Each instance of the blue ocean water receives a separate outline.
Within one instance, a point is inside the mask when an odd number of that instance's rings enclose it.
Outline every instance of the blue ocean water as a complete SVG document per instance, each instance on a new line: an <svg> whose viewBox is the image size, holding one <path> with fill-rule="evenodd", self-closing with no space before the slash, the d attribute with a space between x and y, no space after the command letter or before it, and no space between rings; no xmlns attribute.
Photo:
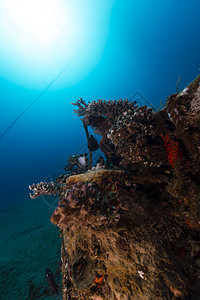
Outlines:
<svg viewBox="0 0 200 300"><path fill-rule="evenodd" d="M48 90L7 133L0 141L1 145L0 163L1 167L1 206L28 196L28 185L41 180L53 172L57 172L63 169L68 156L75 153L77 148L85 142L86 138L80 121L73 113L73 107L70 103L75 101L80 97L86 100L128 98L134 93L138 91L151 103L155 106L159 105L160 100L165 102L167 96L176 91L176 83L180 75L180 87L184 87L198 75L200 66L200 27L199 16L200 2L196 0L189 1L185 0L178 1L137 1L115 1L112 8L109 23L105 48L100 60L87 76L73 86L54 90ZM41 90L24 88L23 83L19 85L7 80L1 76L0 81L1 92L0 129L2 134L10 124L37 96ZM65 79L65 72L57 82ZM65 71L70 73L73 67L73 61L70 69Z"/></svg>
<svg viewBox="0 0 200 300"><path fill-rule="evenodd" d="M34 206L34 201L43 201L38 199L30 202L28 185L42 181L51 176L60 173L65 173L63 169L66 164L69 155L77 154L81 149L85 149L86 139L84 130L79 119L73 112L74 107L70 104L81 97L85 100L90 101L98 99L109 99L130 98L134 93L156 107L160 105L160 100L164 103L169 95L176 92L176 85L180 75L179 87L183 88L191 82L200 72L200 25L199 18L200 0L167 0L156 0L152 1L144 0L127 1L115 0L109 7L109 13L106 13L106 1L100 13L102 18L102 26L105 32L104 41L96 32L101 29L101 23L94 25L93 35L84 49L80 48L76 57L72 59L71 64L43 95L39 99L10 129L0 140L0 208L3 209L15 207L16 215L12 213L12 219L6 218L10 227L21 224L16 207L24 202ZM35 70L29 69L29 84L27 85L26 78L18 81L7 75L6 70L7 66L4 59L5 53L0 49L1 60L0 85L1 94L0 101L0 136L15 119L26 109L66 64L68 60L63 59L63 64L59 61L56 71L49 76L49 71L47 65L45 65L40 83L35 84ZM81 64L81 57L83 51L87 60L93 59L90 67L86 72ZM14 65L9 66L18 79L21 75L20 69ZM34 220L34 213L24 208L22 215L28 213L30 219ZM13 40L13 48L12 57L6 57L6 61L13 61L15 54L15 45ZM101 51L96 58L92 56L93 52L97 53L101 43L103 43ZM70 73L78 79L69 83ZM92 23L98 16L98 10L95 15L91 15ZM54 208L48 208L46 213L50 216ZM86 1L89 9L92 1ZM39 238L38 244L42 242ZM6 34L4 38L6 44ZM31 85L31 75L33 79Z"/></svg>

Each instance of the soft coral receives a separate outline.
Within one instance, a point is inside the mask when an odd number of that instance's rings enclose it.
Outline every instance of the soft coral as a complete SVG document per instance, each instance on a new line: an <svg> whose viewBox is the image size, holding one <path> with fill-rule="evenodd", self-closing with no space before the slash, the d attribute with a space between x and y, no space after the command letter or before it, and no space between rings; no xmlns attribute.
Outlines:
<svg viewBox="0 0 200 300"><path fill-rule="evenodd" d="M173 167L174 167L177 161L182 159L183 156L182 153L180 146L180 143L176 141L171 140L169 136L161 134L162 139L164 143L164 146L167 152L167 156L169 164Z"/></svg>

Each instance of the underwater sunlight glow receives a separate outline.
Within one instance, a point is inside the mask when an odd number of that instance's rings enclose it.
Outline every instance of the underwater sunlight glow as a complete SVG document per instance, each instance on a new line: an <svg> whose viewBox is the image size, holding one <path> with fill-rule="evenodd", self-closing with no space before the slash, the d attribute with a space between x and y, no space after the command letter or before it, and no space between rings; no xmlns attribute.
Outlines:
<svg viewBox="0 0 200 300"><path fill-rule="evenodd" d="M69 16L64 22L68 24L61 23L59 27L57 26L59 19L64 20L65 18L64 14L60 7L56 3L55 1L51 1L51 5L48 5L49 0L39 1L41 0L28 1L24 0L16 1L11 0L8 1L10 18L11 22L15 22L16 28L16 32L18 35L19 42L24 42L23 46L27 46L29 42L30 43L36 43L38 42L48 46L49 47L55 42L59 39L59 36L65 26L69 27L69 24L72 24ZM73 28L74 31L74 25Z"/></svg>
<svg viewBox="0 0 200 300"><path fill-rule="evenodd" d="M66 75L64 82L59 84L64 87L73 85L85 77L98 62L102 54L105 45L107 26L102 26L102 20L108 23L108 19L112 1L107 5L105 0L100 4L94 4L89 0L83 1L77 0L73 1L55 0L2 0L0 4L0 35L1 51L0 66L0 75L7 80L29 88L38 89L44 88L70 60L75 60L76 53L80 53L77 62L70 69L70 74Z"/></svg>

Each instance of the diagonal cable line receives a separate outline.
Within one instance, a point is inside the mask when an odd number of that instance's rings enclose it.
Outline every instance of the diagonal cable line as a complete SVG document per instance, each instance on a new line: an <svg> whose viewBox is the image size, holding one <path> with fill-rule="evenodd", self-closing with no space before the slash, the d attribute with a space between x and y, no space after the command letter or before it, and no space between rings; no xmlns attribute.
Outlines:
<svg viewBox="0 0 200 300"><path fill-rule="evenodd" d="M97 29L79 49L72 59L67 63L64 67L56 76L46 87L45 89L41 91L37 97L33 100L33 102L28 105L25 109L25 110L20 113L17 117L6 129L0 136L1 139L14 125L31 107L35 104L48 89L63 73L72 63L79 55L82 51L88 44L96 33L100 28L102 24L101 22L101 24Z"/></svg>

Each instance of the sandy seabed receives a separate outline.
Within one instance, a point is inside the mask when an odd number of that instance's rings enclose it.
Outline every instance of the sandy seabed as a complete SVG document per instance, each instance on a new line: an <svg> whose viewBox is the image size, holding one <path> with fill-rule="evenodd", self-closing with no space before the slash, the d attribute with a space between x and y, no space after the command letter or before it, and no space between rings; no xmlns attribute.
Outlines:
<svg viewBox="0 0 200 300"><path fill-rule="evenodd" d="M0 210L0 238L1 242L0 253L0 300L13 299L11 300L20 299L62 299L61 294L53 296L47 284L45 276L45 267L49 268L56 277L56 281L59 286L61 285L61 276L59 271L60 257L60 241L58 228L50 223L50 217L55 208L49 205L41 197L36 200L27 199L24 201L18 201Z"/></svg>

